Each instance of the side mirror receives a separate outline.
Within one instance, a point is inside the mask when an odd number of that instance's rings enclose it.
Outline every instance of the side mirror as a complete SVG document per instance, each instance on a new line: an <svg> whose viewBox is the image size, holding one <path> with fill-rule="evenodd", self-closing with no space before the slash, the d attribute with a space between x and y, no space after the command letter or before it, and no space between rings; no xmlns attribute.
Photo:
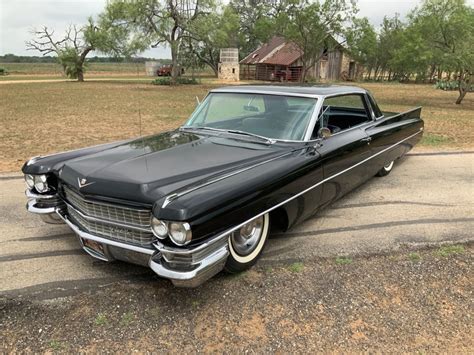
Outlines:
<svg viewBox="0 0 474 355"><path fill-rule="evenodd" d="M327 138L331 137L332 134L329 128L325 127L323 127L318 130L318 137L323 139L327 139Z"/></svg>

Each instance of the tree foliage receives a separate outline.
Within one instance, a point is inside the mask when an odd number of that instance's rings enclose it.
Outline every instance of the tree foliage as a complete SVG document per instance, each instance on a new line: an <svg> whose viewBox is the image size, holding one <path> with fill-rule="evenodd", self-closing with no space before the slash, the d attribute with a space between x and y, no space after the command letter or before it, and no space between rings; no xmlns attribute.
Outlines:
<svg viewBox="0 0 474 355"><path fill-rule="evenodd" d="M106 9L102 17L107 22L116 27L124 28L128 31L135 33L137 37L141 39L142 44L154 47L161 45L169 46L171 50L171 57L173 66L171 80L174 84L179 73L178 65L183 43L185 40L189 39L193 25L197 21L203 16L207 15L214 6L213 0L112 0L107 3Z"/></svg>
<svg viewBox="0 0 474 355"><path fill-rule="evenodd" d="M65 73L68 77L76 79L81 82L84 81L86 58L92 51L99 51L103 53L115 55L123 55L130 54L130 50L136 51L139 47L133 42L128 41L129 36L128 33L118 28L112 27L101 21L97 23L90 17L88 22L85 26L70 25L62 37L56 38L54 30L50 30L48 27L44 26L39 30L34 31L35 38L26 43L27 49L39 51L45 56L51 54L55 54Z"/></svg>
<svg viewBox="0 0 474 355"><path fill-rule="evenodd" d="M181 63L190 63L194 68L202 64L209 66L213 71L216 77L218 73L219 53L221 48L234 47L238 46L239 17L231 6L226 6L221 9L201 17L194 22L189 30L189 35L184 43L184 50Z"/></svg>
<svg viewBox="0 0 474 355"><path fill-rule="evenodd" d="M325 53L333 50L339 43L338 38L340 38L344 29L344 23L351 20L356 11L355 1L337 0L326 0L322 2L311 2L308 0L288 0L286 10L279 15L278 22L286 24L283 30L284 37L296 44L302 50L302 70L301 81L304 82L309 69L313 67Z"/></svg>

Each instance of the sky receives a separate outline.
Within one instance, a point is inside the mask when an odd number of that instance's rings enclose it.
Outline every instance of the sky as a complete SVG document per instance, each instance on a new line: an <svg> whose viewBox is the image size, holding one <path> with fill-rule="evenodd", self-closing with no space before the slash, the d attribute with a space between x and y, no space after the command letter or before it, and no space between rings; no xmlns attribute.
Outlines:
<svg viewBox="0 0 474 355"><path fill-rule="evenodd" d="M39 52L26 50L24 42L32 38L31 30L45 25L55 30L57 34L62 33L69 24L82 24L86 22L88 17L98 15L103 9L107 0L0 0L0 55L11 53L18 55L40 55ZM358 6L360 10L358 16L363 17L368 17L373 25L378 26L385 15L392 16L398 12L403 19L410 10L419 4L422 0L358 0ZM170 58L170 49L161 47L148 50L141 56L156 58ZM474 0L468 0L472 4Z"/></svg>

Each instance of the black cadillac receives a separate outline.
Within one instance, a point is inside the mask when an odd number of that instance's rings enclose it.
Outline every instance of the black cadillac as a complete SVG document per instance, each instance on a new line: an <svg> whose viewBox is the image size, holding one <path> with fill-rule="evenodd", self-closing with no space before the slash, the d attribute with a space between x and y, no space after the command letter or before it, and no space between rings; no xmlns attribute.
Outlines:
<svg viewBox="0 0 474 355"><path fill-rule="evenodd" d="M389 174L395 163L422 138L421 107L402 113L382 112L369 92L356 87L338 86L295 87L291 86L235 86L212 90L184 125L174 131L31 159L23 166L27 187L27 209L42 216L44 221L52 223L67 223L76 234L84 250L92 256L105 261L119 260L148 266L160 276L170 279L177 286L196 287L220 271L239 272L252 266L261 254L272 226L287 230L375 175L382 176Z"/></svg>

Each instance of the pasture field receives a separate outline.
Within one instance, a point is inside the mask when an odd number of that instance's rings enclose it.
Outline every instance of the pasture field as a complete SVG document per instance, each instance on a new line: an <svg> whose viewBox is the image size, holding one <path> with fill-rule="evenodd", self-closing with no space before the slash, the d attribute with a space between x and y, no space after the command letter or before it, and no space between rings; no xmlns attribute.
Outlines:
<svg viewBox="0 0 474 355"><path fill-rule="evenodd" d="M202 84L173 87L149 85L143 77L141 81L112 80L90 81L83 83L59 81L58 82L0 83L0 172L18 172L25 160L31 156L48 154L132 137L136 137L174 128L182 124L195 107L197 97L202 98L208 90L217 86L217 80L204 79ZM401 111L418 106L423 106L423 116L426 128L425 136L419 149L471 149L474 145L474 98L469 93L462 105L455 105L456 92L444 92L427 85L360 83L359 85L372 91L384 111Z"/></svg>
<svg viewBox="0 0 474 355"><path fill-rule="evenodd" d="M0 67L5 68L9 75L0 76L0 82L5 81L30 80L63 80L67 79L63 72L62 67L56 63L0 63ZM147 78L145 74L145 67L144 63L132 63L128 62L118 63L109 62L99 63L94 62L86 64L85 80L92 79L99 79L113 78L130 80L140 78L142 79ZM195 71L196 76L209 76L213 73L208 69L204 69ZM191 75L191 70L188 70L186 75Z"/></svg>
<svg viewBox="0 0 474 355"><path fill-rule="evenodd" d="M0 63L0 67L6 68L10 77L20 75L34 75L63 76L63 73L61 65L54 63ZM131 74L136 73L137 69L137 64L133 63L116 63L109 62L105 63L89 63L86 67L86 73L91 74L109 73L120 74L124 73ZM144 63L137 63L140 68L144 67ZM8 79L8 75L2 79Z"/></svg>

